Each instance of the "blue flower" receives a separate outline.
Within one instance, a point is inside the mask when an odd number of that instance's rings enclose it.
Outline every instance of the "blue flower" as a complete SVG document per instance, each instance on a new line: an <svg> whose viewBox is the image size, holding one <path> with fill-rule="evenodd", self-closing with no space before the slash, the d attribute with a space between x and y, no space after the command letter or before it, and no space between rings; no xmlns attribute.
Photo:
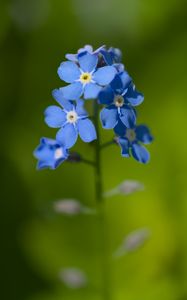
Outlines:
<svg viewBox="0 0 187 300"><path fill-rule="evenodd" d="M122 59L122 54L120 50L121 49L111 47L111 48L108 49L108 50L104 47L100 49L100 53L102 54L104 60L107 65L120 64Z"/></svg>
<svg viewBox="0 0 187 300"><path fill-rule="evenodd" d="M78 62L78 55L83 53L87 52L91 54L99 54L102 48L103 50L104 46L99 47L99 48L94 51L93 52L93 47L90 45L85 45L84 47L79 49L77 53L78 54L66 54L66 56L65 56L69 61Z"/></svg>
<svg viewBox="0 0 187 300"><path fill-rule="evenodd" d="M40 169L48 168L53 169L55 169L63 162L68 158L68 152L66 148L60 144L55 140L46 138L41 138L40 143L40 144L36 149L34 152L34 155L38 160L37 168Z"/></svg>
<svg viewBox="0 0 187 300"><path fill-rule="evenodd" d="M107 129L111 129L115 127L120 120L121 120L124 125L128 128L132 126L136 123L136 113L133 107L139 105L143 100L143 95L136 91L135 86L134 86L130 77L127 72L123 72L116 75L114 79L109 86L105 88L100 92L98 97L101 104L106 104L107 106L101 111L100 116L103 128Z"/></svg>
<svg viewBox="0 0 187 300"><path fill-rule="evenodd" d="M55 90L51 93L60 106L54 105L50 106L44 111L45 121L49 127L58 128L55 140L44 138L41 139L40 144L35 151L34 154L38 161L38 169L48 168L54 169L66 159L74 161L81 161L81 157L79 153L74 156L68 152L70 148L74 146L79 136L83 141L87 143L91 142L97 138L97 133L94 124L89 120L87 111L84 108L85 100L90 99L95 99L95 103L101 106L100 118L103 129L113 129L116 135L116 140L121 148L122 156L127 157L132 156L138 161L142 163L147 163L150 158L149 153L142 144L149 144L153 139L148 128L144 125L136 126L137 113L135 107L141 104L144 99L143 94L137 91L131 77L130 77L121 61L122 59L122 54L120 50L112 47L108 49L104 46L94 50L92 46L87 45L78 50L77 54L66 54L67 61L61 63L58 69L58 74L61 80L65 81L69 85ZM99 106L94 112L94 118L99 110Z"/></svg>
<svg viewBox="0 0 187 300"><path fill-rule="evenodd" d="M45 111L45 121L49 127L56 128L60 128L56 136L57 141L62 144L68 149L72 147L76 142L79 134L81 139L85 142L90 142L96 139L96 131L94 126L92 122L88 119L88 115L83 106L84 102L78 98L76 105L73 102L63 98L62 89L57 89L53 91L53 95L56 100L62 107L56 106L49 106Z"/></svg>
<svg viewBox="0 0 187 300"><path fill-rule="evenodd" d="M67 83L71 84L61 89L65 98L71 100L75 100L79 98L84 94L84 99L92 99L97 98L98 94L102 88L104 86L108 85L114 78L116 73L117 73L116 69L112 66L105 66L97 69L98 59L98 54L91 54L87 52L84 52L78 55L78 64L74 62L70 61L63 62L58 69L58 73L59 77Z"/></svg>
<svg viewBox="0 0 187 300"><path fill-rule="evenodd" d="M122 59L122 53L120 49L112 47L110 47L109 50L109 52L113 58L113 61L116 63L121 63Z"/></svg>
<svg viewBox="0 0 187 300"><path fill-rule="evenodd" d="M135 126L131 128L126 128L123 124L122 122L119 122L117 126L113 129L118 136L118 142L121 148L121 153L123 157L128 157L131 155L138 161L142 163L148 163L150 158L150 154L147 150L142 144L149 144L151 143L153 139L152 135L151 135L148 127L144 125Z"/></svg>
<svg viewBox="0 0 187 300"><path fill-rule="evenodd" d="M107 50L104 46L100 51L101 56L100 60L99 65L104 66L102 65L107 65L112 66L116 68L117 72L123 72L125 68L123 64L121 63L122 55L121 51L117 48L112 48L112 47Z"/></svg>

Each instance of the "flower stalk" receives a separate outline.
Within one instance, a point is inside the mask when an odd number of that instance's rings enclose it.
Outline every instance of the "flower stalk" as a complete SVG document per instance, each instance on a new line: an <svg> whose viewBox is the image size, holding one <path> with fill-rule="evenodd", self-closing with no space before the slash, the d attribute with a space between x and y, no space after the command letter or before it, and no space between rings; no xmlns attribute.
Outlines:
<svg viewBox="0 0 187 300"><path fill-rule="evenodd" d="M103 280L102 289L103 299L105 300L109 300L111 299L110 286L110 274L108 249L107 228L105 213L105 200L103 197L102 173L101 164L101 149L102 149L101 145L99 129L99 106L96 100L93 102L94 116L94 124L96 129L97 135L97 139L95 142L95 191L96 203L98 214L99 226L101 253L101 258L102 274Z"/></svg>

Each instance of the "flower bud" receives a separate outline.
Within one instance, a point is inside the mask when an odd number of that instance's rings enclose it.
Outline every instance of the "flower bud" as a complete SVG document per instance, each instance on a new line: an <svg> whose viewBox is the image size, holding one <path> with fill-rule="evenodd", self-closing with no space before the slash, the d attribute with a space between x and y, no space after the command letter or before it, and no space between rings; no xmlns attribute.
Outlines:
<svg viewBox="0 0 187 300"><path fill-rule="evenodd" d="M86 286L87 282L87 278L85 274L82 270L74 268L69 268L65 269L62 269L59 274L59 277L62 282L69 288L74 289L82 288Z"/></svg>

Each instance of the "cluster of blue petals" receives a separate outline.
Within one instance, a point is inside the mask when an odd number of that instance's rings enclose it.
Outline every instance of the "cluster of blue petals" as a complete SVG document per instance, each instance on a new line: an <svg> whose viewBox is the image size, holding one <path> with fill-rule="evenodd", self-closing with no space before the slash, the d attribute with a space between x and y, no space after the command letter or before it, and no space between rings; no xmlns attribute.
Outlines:
<svg viewBox="0 0 187 300"><path fill-rule="evenodd" d="M149 160L149 153L142 144L148 144L153 140L148 128L144 125L136 126L137 114L135 108L143 102L144 98L142 94L138 92L132 80L121 61L122 55L120 49L112 48L107 49L103 46L94 51L91 45L87 45L83 48L79 49L76 54L66 54L67 61L61 63L58 69L58 75L67 85L53 91L52 94L58 105L49 106L44 112L46 125L53 128L58 128L55 139L42 138L39 145L33 154L38 160L38 169L48 168L54 169L67 159L69 154L69 149L73 147L79 136L81 140L87 143L91 142L97 138L97 134L94 125L90 119L87 112L84 107L86 100L98 101L102 108L100 115L101 124L104 129L113 129L121 149L122 156L129 157L131 154L138 162L147 163Z"/></svg>

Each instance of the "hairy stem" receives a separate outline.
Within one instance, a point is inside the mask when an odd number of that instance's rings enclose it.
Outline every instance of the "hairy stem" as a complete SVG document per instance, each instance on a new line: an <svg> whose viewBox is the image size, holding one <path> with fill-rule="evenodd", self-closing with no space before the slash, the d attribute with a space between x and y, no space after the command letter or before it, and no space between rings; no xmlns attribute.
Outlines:
<svg viewBox="0 0 187 300"><path fill-rule="evenodd" d="M99 226L100 238L101 248L102 256L101 254L102 263L103 285L103 299L106 300L110 300L111 298L109 277L110 275L109 265L108 248L107 230L105 214L105 204L103 196L102 179L101 158L101 145L99 129L99 107L97 101L94 101L94 122L97 133L97 139L95 142L95 185L96 201L98 210Z"/></svg>

